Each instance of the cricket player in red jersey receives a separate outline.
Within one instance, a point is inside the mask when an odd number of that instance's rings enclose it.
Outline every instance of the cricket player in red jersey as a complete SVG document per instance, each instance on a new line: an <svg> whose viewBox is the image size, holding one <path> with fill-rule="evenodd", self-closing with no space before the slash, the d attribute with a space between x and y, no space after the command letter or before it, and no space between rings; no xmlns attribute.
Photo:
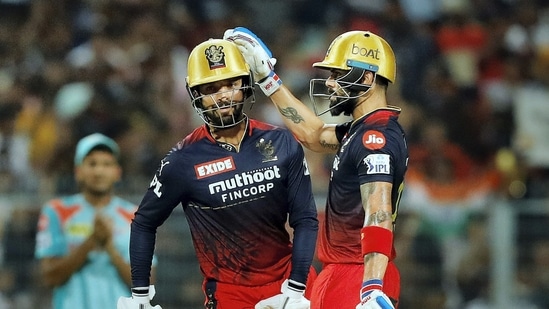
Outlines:
<svg viewBox="0 0 549 309"><path fill-rule="evenodd" d="M382 37L368 31L350 31L340 35L332 41L323 61L314 63L314 67L328 71L329 77L325 79L312 79L310 85L310 95L315 107L313 112L291 94L273 70L276 60L262 41L248 29L240 27L225 31L224 38L235 42L251 67L259 86L277 107L287 126L305 146L314 151L335 153L325 211L325 221L320 227L318 247L318 256L323 266L313 288L311 299L311 309L337 309L397 308L400 291L400 277L394 262L396 256L393 239L394 224L396 219L408 160L408 151L403 130L397 120L401 109L387 105L386 94L389 83L394 83L396 75L396 61L391 47ZM352 116L352 121L337 125L326 124L317 116L329 111L334 116L342 114ZM327 106L327 110L319 112L317 106Z"/></svg>
<svg viewBox="0 0 549 309"><path fill-rule="evenodd" d="M195 250L204 279L205 307L209 309L306 309L310 306L308 298L316 273L312 265L318 228L317 211L312 192L311 180L302 147L289 130L249 118L242 110L254 102L253 76L243 57L234 43L220 39L211 39L196 46L189 55L187 85L193 106L204 123L188 135L171 150L161 162L131 224L130 255L132 274L132 298L119 298L118 309L149 309L153 291L149 289L150 268L155 244L156 230L168 217L176 206L182 205L189 225ZM293 239L286 228L286 221L293 230Z"/></svg>

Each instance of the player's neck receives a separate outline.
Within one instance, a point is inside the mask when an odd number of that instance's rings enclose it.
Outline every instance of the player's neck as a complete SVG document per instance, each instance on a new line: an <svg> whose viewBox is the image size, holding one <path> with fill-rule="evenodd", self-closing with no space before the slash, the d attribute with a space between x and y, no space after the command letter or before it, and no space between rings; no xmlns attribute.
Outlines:
<svg viewBox="0 0 549 309"><path fill-rule="evenodd" d="M87 202L91 205L96 208L102 208L109 204L112 198L112 194L111 193L99 194L87 191L83 191L82 193Z"/></svg>
<svg viewBox="0 0 549 309"><path fill-rule="evenodd" d="M379 91L375 92L370 91L369 95L361 99L361 100L357 105L353 111L352 115L353 119L357 119L365 115L370 113L375 110L382 108L386 108L387 106L386 98L385 94Z"/></svg>
<svg viewBox="0 0 549 309"><path fill-rule="evenodd" d="M233 127L221 129L217 128L210 128L210 132L212 136L216 141L230 144L234 146L238 149L245 133L246 129L247 122L243 121Z"/></svg>

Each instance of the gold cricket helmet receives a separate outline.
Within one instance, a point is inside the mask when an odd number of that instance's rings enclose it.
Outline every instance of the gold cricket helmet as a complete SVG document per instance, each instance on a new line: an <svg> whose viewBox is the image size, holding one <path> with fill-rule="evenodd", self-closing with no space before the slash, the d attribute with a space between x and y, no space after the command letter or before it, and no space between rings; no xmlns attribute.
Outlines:
<svg viewBox="0 0 549 309"><path fill-rule="evenodd" d="M235 43L226 40L218 39L209 39L195 47L191 52L188 59L188 75L186 79L187 85L190 88L200 85L241 76L250 76L250 69Z"/></svg>
<svg viewBox="0 0 549 309"><path fill-rule="evenodd" d="M374 72L378 75L384 77L393 84L396 77L396 62L394 52L388 43L381 37L369 31L350 31L340 35L331 42L323 61L314 63L313 67L328 69L350 70L354 67Z"/></svg>

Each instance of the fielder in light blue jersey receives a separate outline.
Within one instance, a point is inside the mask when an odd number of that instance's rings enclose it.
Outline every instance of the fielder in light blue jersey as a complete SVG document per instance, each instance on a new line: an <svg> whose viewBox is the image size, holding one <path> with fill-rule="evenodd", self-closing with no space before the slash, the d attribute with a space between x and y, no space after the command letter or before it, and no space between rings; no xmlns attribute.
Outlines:
<svg viewBox="0 0 549 309"><path fill-rule="evenodd" d="M75 177L81 191L75 195L54 199L45 204L41 211L39 222L35 255L40 261L41 278L46 285L53 288L53 309L70 309L115 308L117 300L121 295L129 295L129 288L131 280L129 261L129 247L130 225L137 207L132 203L114 195L114 184L119 181L122 173L118 160L119 148L113 140L101 134L96 133L81 139L77 145L75 159Z"/></svg>

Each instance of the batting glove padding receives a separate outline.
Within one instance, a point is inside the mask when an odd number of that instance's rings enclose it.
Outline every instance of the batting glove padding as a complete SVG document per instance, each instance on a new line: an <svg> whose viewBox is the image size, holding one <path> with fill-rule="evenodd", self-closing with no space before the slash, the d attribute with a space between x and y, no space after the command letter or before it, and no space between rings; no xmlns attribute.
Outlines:
<svg viewBox="0 0 549 309"><path fill-rule="evenodd" d="M226 30L223 38L235 43L248 64L249 65L257 84L268 97L277 90L282 83L282 81L274 71L274 65L276 64L276 60L267 46L263 43L261 39L248 29L243 27L239 27Z"/></svg>
<svg viewBox="0 0 549 309"><path fill-rule="evenodd" d="M310 309L310 301L304 297L305 285L301 283L291 280L286 279L283 283L281 287L281 294L279 294L263 300L259 302L255 305L255 309Z"/></svg>
<svg viewBox="0 0 549 309"><path fill-rule="evenodd" d="M117 309L162 309L160 305L151 306L150 302L153 298L155 294L155 289L153 285L149 287L144 287L132 288L132 297L119 297L117 304Z"/></svg>

